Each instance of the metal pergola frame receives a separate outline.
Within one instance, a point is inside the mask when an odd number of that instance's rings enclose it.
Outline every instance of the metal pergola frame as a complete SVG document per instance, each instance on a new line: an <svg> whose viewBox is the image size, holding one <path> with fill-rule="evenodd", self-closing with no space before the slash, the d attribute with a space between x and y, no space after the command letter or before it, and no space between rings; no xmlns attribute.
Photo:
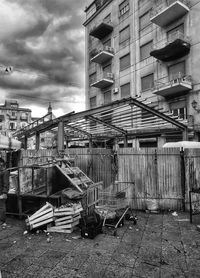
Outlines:
<svg viewBox="0 0 200 278"><path fill-rule="evenodd" d="M40 119L12 134L20 140L29 138L36 135L36 141L40 134L41 133L52 130L57 130L60 144L59 149L62 149L63 140L67 135L67 142L87 140L90 142L95 141L108 140L116 138L123 139L125 143L129 138L155 136L165 134L182 133L183 140L187 140L188 132L187 120L181 119L169 112L162 112L155 103L148 102L147 100L140 100L140 98L134 98L130 97L121 100L115 101L111 103L88 110L76 113L75 112L71 112L55 119L53 119L51 113L46 115Z"/></svg>

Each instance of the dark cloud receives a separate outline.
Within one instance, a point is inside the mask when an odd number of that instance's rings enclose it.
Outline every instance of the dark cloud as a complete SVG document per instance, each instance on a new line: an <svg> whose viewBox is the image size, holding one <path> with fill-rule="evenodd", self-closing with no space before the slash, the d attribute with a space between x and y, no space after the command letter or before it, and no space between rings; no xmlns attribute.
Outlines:
<svg viewBox="0 0 200 278"><path fill-rule="evenodd" d="M18 99L21 105L40 107L46 107L47 101L52 101L53 109L59 109L59 112L66 113L73 108L84 109L84 30L82 24L84 20L84 15L85 1L65 0L33 0L29 1L25 0L1 0L2 8L0 12L0 22L1 26L0 35L0 90L2 96L14 99ZM4 74L3 66L12 66L13 70L12 74ZM8 21L6 22L2 19L8 15ZM5 100L0 98L1 103Z"/></svg>

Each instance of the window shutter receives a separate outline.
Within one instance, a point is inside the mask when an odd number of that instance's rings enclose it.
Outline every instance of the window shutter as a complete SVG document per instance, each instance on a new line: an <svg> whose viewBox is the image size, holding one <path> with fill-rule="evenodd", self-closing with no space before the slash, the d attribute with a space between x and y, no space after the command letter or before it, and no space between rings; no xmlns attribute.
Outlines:
<svg viewBox="0 0 200 278"><path fill-rule="evenodd" d="M143 60L149 57L150 55L150 51L152 50L153 42L154 41L150 41L150 42L140 47L140 56L141 60Z"/></svg>
<svg viewBox="0 0 200 278"><path fill-rule="evenodd" d="M185 62L182 62L178 63L169 67L169 80L173 80L184 76L185 74Z"/></svg>
<svg viewBox="0 0 200 278"><path fill-rule="evenodd" d="M154 76L155 75L151 74L150 75L142 77L141 80L141 85L142 91L143 91L153 88L154 84Z"/></svg>
<svg viewBox="0 0 200 278"><path fill-rule="evenodd" d="M120 58L120 70L122 70L130 66L130 53L128 53L128 54Z"/></svg>
<svg viewBox="0 0 200 278"><path fill-rule="evenodd" d="M92 108L96 107L96 96L91 98L90 99L90 108Z"/></svg>
<svg viewBox="0 0 200 278"><path fill-rule="evenodd" d="M106 104L111 102L111 90L110 90L104 93L104 104Z"/></svg>
<svg viewBox="0 0 200 278"><path fill-rule="evenodd" d="M169 42L182 37L181 36L181 35L184 36L184 24L182 24L173 29L167 32L167 38Z"/></svg>
<svg viewBox="0 0 200 278"><path fill-rule="evenodd" d="M129 39L130 39L130 26L125 27L124 29L120 31L119 36L119 44L120 44L124 42Z"/></svg>
<svg viewBox="0 0 200 278"><path fill-rule="evenodd" d="M122 2L119 6L119 16L123 16L125 13L129 11L129 0L126 0Z"/></svg>
<svg viewBox="0 0 200 278"><path fill-rule="evenodd" d="M150 11L149 11L143 15L139 18L139 26L140 30L144 28L149 25L150 21Z"/></svg>
<svg viewBox="0 0 200 278"><path fill-rule="evenodd" d="M121 86L121 98L131 97L130 96L130 83L128 83Z"/></svg>
<svg viewBox="0 0 200 278"><path fill-rule="evenodd" d="M96 80L96 72L92 74L89 76L89 84L91 84L95 82Z"/></svg>

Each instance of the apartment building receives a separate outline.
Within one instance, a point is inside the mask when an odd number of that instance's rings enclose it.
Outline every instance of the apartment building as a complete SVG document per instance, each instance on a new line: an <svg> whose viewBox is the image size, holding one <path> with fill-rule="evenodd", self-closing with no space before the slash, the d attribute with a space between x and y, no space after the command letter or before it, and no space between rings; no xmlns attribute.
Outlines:
<svg viewBox="0 0 200 278"><path fill-rule="evenodd" d="M20 129L27 125L31 122L31 113L32 111L30 109L24 108L19 107L19 103L15 100L5 100L5 104L4 105L0 105L0 133L4 135L10 135L18 129Z"/></svg>
<svg viewBox="0 0 200 278"><path fill-rule="evenodd" d="M88 109L106 104L110 102L129 97L136 97L142 100L146 99L158 109L161 111L168 111L182 119L187 120L187 124L193 129L189 134L189 140L199 140L200 128L200 40L199 32L200 16L200 0L150 0L95 0L85 9L86 17L84 24L86 31L86 104ZM166 136L165 141L172 141L181 139L176 136Z"/></svg>

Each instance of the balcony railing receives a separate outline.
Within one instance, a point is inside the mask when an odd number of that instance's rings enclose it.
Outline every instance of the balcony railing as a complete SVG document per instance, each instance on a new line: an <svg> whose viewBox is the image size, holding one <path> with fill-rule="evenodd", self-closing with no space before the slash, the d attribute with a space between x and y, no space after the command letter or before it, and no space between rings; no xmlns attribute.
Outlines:
<svg viewBox="0 0 200 278"><path fill-rule="evenodd" d="M22 115L21 114L20 119L26 121L28 120L28 116L26 115Z"/></svg>
<svg viewBox="0 0 200 278"><path fill-rule="evenodd" d="M114 56L114 48L107 46L105 46L101 49L97 49L93 51L91 57L91 61L94 62L101 64L104 63L109 60Z"/></svg>
<svg viewBox="0 0 200 278"><path fill-rule="evenodd" d="M11 115L8 117L12 120L16 120L17 119L17 115Z"/></svg>
<svg viewBox="0 0 200 278"><path fill-rule="evenodd" d="M112 85L114 82L114 74L109 72L104 72L102 75L102 76L96 78L96 81L92 82L90 86L92 87L101 88L101 89Z"/></svg>
<svg viewBox="0 0 200 278"><path fill-rule="evenodd" d="M103 20L101 23L92 28L92 29L89 34L92 36L97 38L101 40L102 39L108 35L113 31L113 26L111 21L109 20Z"/></svg>
<svg viewBox="0 0 200 278"><path fill-rule="evenodd" d="M156 94L164 97L173 96L173 95L176 96L186 92L192 89L192 79L190 75L184 75L181 73L177 73L177 75L169 79L169 77L166 77L158 80L154 82L155 84L154 88L152 89L154 94Z"/></svg>
<svg viewBox="0 0 200 278"><path fill-rule="evenodd" d="M162 5L162 4L154 8L153 9L151 13L151 22L156 24L161 27L164 27L168 25L186 14L189 10L188 1L186 0L170 1L168 0L166 4L164 5Z"/></svg>
<svg viewBox="0 0 200 278"><path fill-rule="evenodd" d="M162 42L155 45L150 53L151 56L156 57L154 58L167 62L165 61L170 61L181 58L182 57L188 54L190 50L190 46L189 39L188 37L185 37L183 33L179 31L175 31L175 32L170 34L168 37L167 42L166 41L162 41Z"/></svg>

